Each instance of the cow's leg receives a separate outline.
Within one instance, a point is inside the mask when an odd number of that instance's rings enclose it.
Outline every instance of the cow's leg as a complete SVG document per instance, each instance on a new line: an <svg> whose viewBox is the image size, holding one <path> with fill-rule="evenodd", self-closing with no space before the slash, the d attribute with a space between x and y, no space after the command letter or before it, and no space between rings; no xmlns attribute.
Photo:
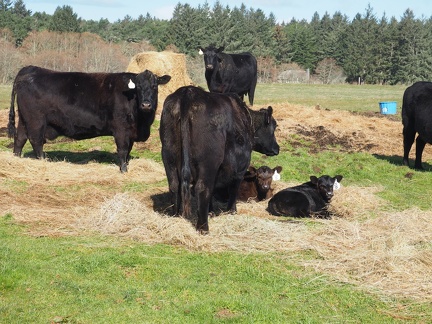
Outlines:
<svg viewBox="0 0 432 324"><path fill-rule="evenodd" d="M14 155L19 156L21 156L22 150L27 140L27 136L25 127L23 123L19 119L17 128L16 133L14 136L14 147L13 151Z"/></svg>
<svg viewBox="0 0 432 324"><path fill-rule="evenodd" d="M417 136L416 143L416 155L415 164L415 168L421 170L423 169L422 162L422 155L426 142L419 136Z"/></svg>
<svg viewBox="0 0 432 324"><path fill-rule="evenodd" d="M176 216L180 215L181 197L179 189L179 183L177 175L173 177L169 176L167 171L167 175L169 186L169 190L171 195L172 211L172 215Z"/></svg>
<svg viewBox="0 0 432 324"><path fill-rule="evenodd" d="M196 184L195 189L195 196L197 197L198 213L198 218L196 226L197 231L198 231L202 234L207 234L209 231L208 221L210 201L212 198L213 187L213 183L199 179Z"/></svg>
<svg viewBox="0 0 432 324"><path fill-rule="evenodd" d="M237 213L236 204L239 188L241 183L241 179L240 179L233 181L231 185L229 187L229 197L228 202L227 209L231 214L235 214Z"/></svg>
<svg viewBox="0 0 432 324"><path fill-rule="evenodd" d="M252 84L249 90L248 91L248 97L250 105L253 105L254 100L254 96L256 85L256 81L257 83L256 77L255 80Z"/></svg>
<svg viewBox="0 0 432 324"><path fill-rule="evenodd" d="M130 151L131 145L129 140L125 138L123 138L115 137L115 140L117 148L117 153L119 161L119 165L121 173L127 172L128 162L128 158Z"/></svg>
<svg viewBox="0 0 432 324"><path fill-rule="evenodd" d="M416 132L414 126L415 125L405 125L403 129L403 139L404 151L403 164L407 166L409 166L409 153L412 146L414 142Z"/></svg>
<svg viewBox="0 0 432 324"><path fill-rule="evenodd" d="M45 125L38 123L35 121L31 126L27 125L27 132L28 138L32 146L33 150L35 154L38 159L42 159L45 157L43 151L43 146L45 142L44 133L45 135Z"/></svg>

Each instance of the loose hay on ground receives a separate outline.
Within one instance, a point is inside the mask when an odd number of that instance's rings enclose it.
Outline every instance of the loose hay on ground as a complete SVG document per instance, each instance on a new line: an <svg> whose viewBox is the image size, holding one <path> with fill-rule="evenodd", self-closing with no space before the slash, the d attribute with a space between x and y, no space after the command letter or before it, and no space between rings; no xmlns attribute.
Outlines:
<svg viewBox="0 0 432 324"><path fill-rule="evenodd" d="M310 233L306 238L322 258L305 262L306 266L311 266L317 270L329 273L343 281L357 284L361 286L388 294L423 300L432 300L432 279L432 252L430 244L432 240L432 232L431 211L424 212L416 209L412 209L401 212L380 214L378 217L362 222L339 219L334 220L317 232Z"/></svg>

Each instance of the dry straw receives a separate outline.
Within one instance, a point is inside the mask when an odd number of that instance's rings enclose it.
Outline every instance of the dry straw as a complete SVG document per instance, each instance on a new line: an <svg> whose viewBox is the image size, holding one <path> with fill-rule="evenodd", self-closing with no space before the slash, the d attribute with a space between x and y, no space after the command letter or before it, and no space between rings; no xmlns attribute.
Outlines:
<svg viewBox="0 0 432 324"><path fill-rule="evenodd" d="M80 235L89 232L132 238L147 244L163 243L181 246L191 250L215 252L224 251L275 253L282 257L295 255L298 251L313 250L320 256L301 261L303 265L364 288L395 296L415 298L421 301L432 301L432 279L432 211L423 211L415 209L393 212L377 194L382 188L373 186L367 187L343 186L333 197L331 211L337 216L329 220L286 221L270 216L266 210L267 202L253 203L238 203L238 215L222 214L210 220L210 236L199 236L194 229L192 220L166 216L163 212L170 204L165 173L161 164L144 159L132 159L128 174L120 174L117 165L104 165L99 163L73 164L63 161L51 162L25 158L16 158L9 152L0 152L0 192L1 196L0 215L12 212L15 222L28 224L28 233L34 235ZM299 124L310 130L322 126L337 136L349 137L352 143L362 140L373 145L370 152L392 156L401 154L401 138L387 140L383 133L400 136L401 124L387 119L364 117L343 112L331 112L312 108L281 104L274 106L280 129L277 135L280 139L289 138ZM146 190L133 190L129 186L134 183L146 186ZM7 110L0 114L0 121L7 125ZM279 182L274 185L279 190L292 184Z"/></svg>

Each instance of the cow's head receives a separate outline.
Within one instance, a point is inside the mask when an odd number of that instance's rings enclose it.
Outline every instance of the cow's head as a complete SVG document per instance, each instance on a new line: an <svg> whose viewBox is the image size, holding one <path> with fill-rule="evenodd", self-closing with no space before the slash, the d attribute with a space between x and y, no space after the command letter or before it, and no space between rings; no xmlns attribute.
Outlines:
<svg viewBox="0 0 432 324"><path fill-rule="evenodd" d="M338 188L338 184L339 184L343 177L342 175L336 175L335 177L331 177L327 175L324 175L318 178L316 176L312 176L310 177L310 181L315 185L318 192L325 202L329 203L334 194L334 188Z"/></svg>
<svg viewBox="0 0 432 324"><path fill-rule="evenodd" d="M146 69L144 72L137 74L135 78L129 79L128 84L128 89L136 89L139 110L140 109L147 112L156 111L157 106L158 102L158 85L165 84L169 82L172 76L166 75L159 77L157 76L150 71Z"/></svg>
<svg viewBox="0 0 432 324"><path fill-rule="evenodd" d="M210 46L205 48L200 47L199 50L199 54L204 56L205 69L210 71L214 69L216 65L220 62L220 58L218 54L222 52L224 49L224 47L219 47L217 50L214 46Z"/></svg>
<svg viewBox="0 0 432 324"><path fill-rule="evenodd" d="M269 156L278 155L279 153L279 146L276 140L275 133L276 128L277 124L275 120L272 115L273 110L270 105L267 109L263 108L253 114L251 113L253 121L254 131L254 143L253 150L264 154Z"/></svg>
<svg viewBox="0 0 432 324"><path fill-rule="evenodd" d="M257 169L252 166L250 166L248 170L250 174L254 174L256 178L255 179L258 191L262 194L266 194L271 188L273 177L275 173L279 173L282 171L282 167L278 166L272 169L270 167L266 166L262 166Z"/></svg>

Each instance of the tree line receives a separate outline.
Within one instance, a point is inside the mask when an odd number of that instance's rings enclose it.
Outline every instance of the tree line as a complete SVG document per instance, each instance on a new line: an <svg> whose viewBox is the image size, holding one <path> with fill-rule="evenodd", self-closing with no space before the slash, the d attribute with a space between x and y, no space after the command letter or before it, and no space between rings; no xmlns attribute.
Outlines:
<svg viewBox="0 0 432 324"><path fill-rule="evenodd" d="M127 16L114 22L105 19L95 20L85 20L78 17L71 6L59 6L52 15L28 11L23 0L0 0L0 44L10 52L13 48L20 54L8 55L26 57L29 53L29 40L39 37L47 33L81 35L88 40L90 33L111 50L111 56L124 56L123 60L130 58L131 50L169 50L185 53L192 62L197 56L198 48L210 45L225 46L226 53L250 52L257 57L259 64L259 78L261 82L276 81L285 71L308 70L315 80L322 83L343 82L357 82L373 84L410 84L416 81L432 79L432 17L417 18L412 10L408 9L399 18L383 16L379 19L369 4L364 13L359 13L351 20L345 15L338 11L333 14L325 13L322 17L316 12L310 21L293 19L287 22L277 23L274 14L267 15L260 9L248 8L243 4L239 7L222 6L217 0L212 7L207 2L194 8L188 4L177 3L170 20L157 19L148 13L140 15L137 19ZM110 69L111 60L106 59L104 69ZM7 81L10 77L2 75L0 70L0 81ZM88 53L81 58L87 60L92 56ZM99 64L89 63L94 68L100 68ZM57 68L67 69L59 63ZM10 66L6 61L0 65ZM60 51L65 56L68 50ZM118 67L112 66L113 72Z"/></svg>

